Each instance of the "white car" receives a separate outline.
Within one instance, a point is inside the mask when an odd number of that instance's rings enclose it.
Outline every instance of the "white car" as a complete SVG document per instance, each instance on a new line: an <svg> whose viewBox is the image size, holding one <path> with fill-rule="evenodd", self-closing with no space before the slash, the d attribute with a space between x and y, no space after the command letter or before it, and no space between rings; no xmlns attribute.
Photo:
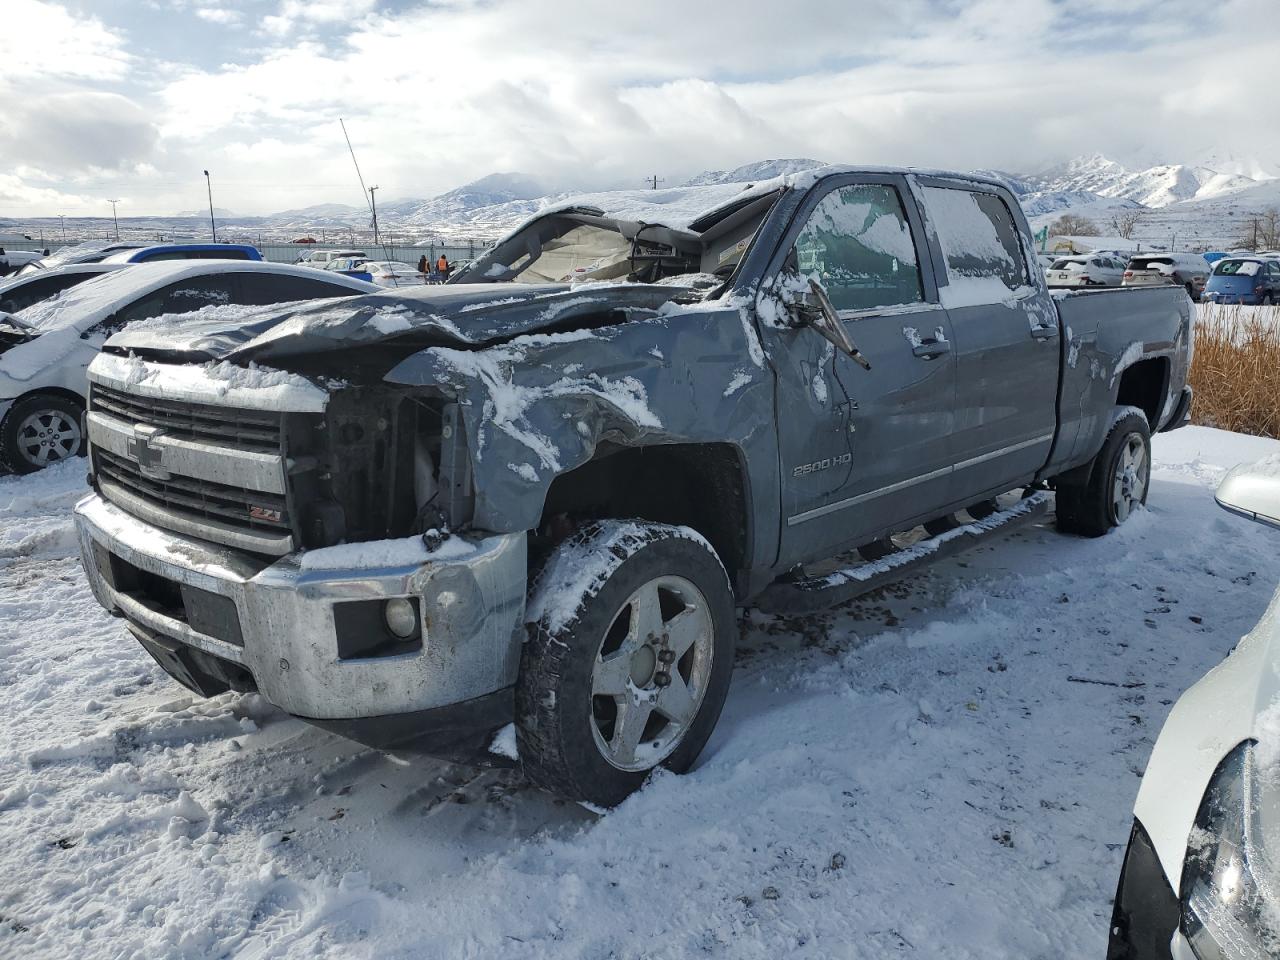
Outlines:
<svg viewBox="0 0 1280 960"><path fill-rule="evenodd" d="M1125 263L1108 255L1090 254L1058 258L1046 271L1046 279L1049 287L1120 286L1123 280L1126 267Z"/></svg>
<svg viewBox="0 0 1280 960"><path fill-rule="evenodd" d="M309 268L255 261L184 260L137 264L97 277L16 313L0 316L0 462L16 473L29 473L53 462L84 453L83 415L87 387L85 370L109 335L132 321L223 304L261 305L380 292L383 288L336 274L321 275Z"/></svg>
<svg viewBox="0 0 1280 960"><path fill-rule="evenodd" d="M364 259L366 255L362 251L354 249L328 249L310 251L302 256L298 257L295 262L300 265L324 269L331 260L339 258L357 258Z"/></svg>
<svg viewBox="0 0 1280 960"><path fill-rule="evenodd" d="M373 283L387 287L420 286L426 282L425 275L417 271L416 267L403 262L393 261L365 261L360 267L371 275Z"/></svg>
<svg viewBox="0 0 1280 960"><path fill-rule="evenodd" d="M148 245L144 243L97 240L92 240L58 248L50 255L31 260L17 271L18 275L25 276L43 270L48 270L69 264L98 263L112 254L121 251L138 249Z"/></svg>
<svg viewBox="0 0 1280 960"><path fill-rule="evenodd" d="M1155 744L1135 803L1134 822L1115 901L1108 957L1184 960L1259 960L1280 957L1280 589L1262 619L1221 664L1193 686L1176 702ZM1280 527L1280 456L1233 469L1220 484L1216 498L1223 508L1271 526Z"/></svg>
<svg viewBox="0 0 1280 960"><path fill-rule="evenodd" d="M42 258L44 253L37 251L28 251L6 250L0 244L0 276L10 273L15 272L26 265Z"/></svg>

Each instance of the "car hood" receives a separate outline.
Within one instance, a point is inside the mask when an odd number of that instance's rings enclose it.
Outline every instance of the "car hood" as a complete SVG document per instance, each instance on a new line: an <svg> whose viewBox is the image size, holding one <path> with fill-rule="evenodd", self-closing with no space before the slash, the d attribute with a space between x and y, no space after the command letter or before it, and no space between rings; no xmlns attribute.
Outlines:
<svg viewBox="0 0 1280 960"><path fill-rule="evenodd" d="M108 351L171 359L255 361L304 356L393 341L411 351L430 346L474 347L503 342L525 334L609 325L625 320L630 314L653 315L667 302L693 302L703 297L694 287L663 284L597 283L576 285L520 284L468 284L397 288L383 294L263 307L211 307L189 314L164 316L132 324L106 342Z"/></svg>

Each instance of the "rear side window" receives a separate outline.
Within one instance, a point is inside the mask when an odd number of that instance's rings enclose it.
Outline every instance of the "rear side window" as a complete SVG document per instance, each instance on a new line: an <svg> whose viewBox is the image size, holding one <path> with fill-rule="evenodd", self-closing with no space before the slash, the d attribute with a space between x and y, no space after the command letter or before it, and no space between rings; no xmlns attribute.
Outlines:
<svg viewBox="0 0 1280 960"><path fill-rule="evenodd" d="M346 296L353 296L358 292L323 279L263 273L259 274L241 274L239 278L241 289L239 302L248 305L264 305L294 301Z"/></svg>
<svg viewBox="0 0 1280 960"><path fill-rule="evenodd" d="M824 287L836 310L862 310L921 302L924 298L917 253L898 190L889 185L861 184L838 188L824 196L810 215L796 241L793 253L800 274L817 279Z"/></svg>
<svg viewBox="0 0 1280 960"><path fill-rule="evenodd" d="M0 311L11 313L15 313L31 305L50 298L65 290L97 275L92 273L73 273L39 277L10 290L0 291Z"/></svg>
<svg viewBox="0 0 1280 960"><path fill-rule="evenodd" d="M997 281L1008 292L1014 292L1028 283L1028 274L1022 251L1021 239L1011 213L999 196L955 188L925 187L923 192L929 219L937 234L947 268L949 291L943 302L959 299L959 304L996 302L1006 296L990 282Z"/></svg>

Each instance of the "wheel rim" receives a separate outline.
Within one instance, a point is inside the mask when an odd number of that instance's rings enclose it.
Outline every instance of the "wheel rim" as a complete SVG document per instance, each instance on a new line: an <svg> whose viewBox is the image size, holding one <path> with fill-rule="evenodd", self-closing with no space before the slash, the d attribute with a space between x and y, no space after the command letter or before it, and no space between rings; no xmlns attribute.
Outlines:
<svg viewBox="0 0 1280 960"><path fill-rule="evenodd" d="M714 649L714 626L706 598L688 579L665 576L649 581L636 590L616 612L597 652L592 671L590 722L597 749L612 766L625 771L646 771L666 759L683 740L699 710L710 679Z"/></svg>
<svg viewBox="0 0 1280 960"><path fill-rule="evenodd" d="M1147 452L1146 445L1141 435L1135 432L1128 435L1120 448L1112 491L1112 504L1117 524L1125 521L1135 506L1144 503L1147 486Z"/></svg>
<svg viewBox="0 0 1280 960"><path fill-rule="evenodd" d="M82 435L78 418L62 410L50 408L36 411L24 419L18 426L16 444L21 455L30 464L39 467L73 456L79 451Z"/></svg>

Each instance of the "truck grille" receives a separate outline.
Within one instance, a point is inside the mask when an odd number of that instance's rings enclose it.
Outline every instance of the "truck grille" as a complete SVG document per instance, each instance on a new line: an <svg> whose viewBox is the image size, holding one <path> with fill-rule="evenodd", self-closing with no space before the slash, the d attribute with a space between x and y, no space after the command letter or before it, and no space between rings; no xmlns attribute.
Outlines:
<svg viewBox="0 0 1280 960"><path fill-rule="evenodd" d="M257 530L288 534L291 530L287 499L283 496L244 489L203 480L174 476L161 480L144 475L136 463L99 449L96 459L99 474L160 507L171 507L192 516Z"/></svg>
<svg viewBox="0 0 1280 960"><path fill-rule="evenodd" d="M295 543L284 463L284 414L131 394L95 382L91 386L88 421L94 472L102 496L145 521L184 534L252 552L279 556L291 552Z"/></svg>
<svg viewBox="0 0 1280 960"><path fill-rule="evenodd" d="M131 395L96 383L92 387L91 409L107 413L134 424L145 424L163 429L167 435L234 445L242 448L273 452L281 450L281 416L274 413Z"/></svg>

